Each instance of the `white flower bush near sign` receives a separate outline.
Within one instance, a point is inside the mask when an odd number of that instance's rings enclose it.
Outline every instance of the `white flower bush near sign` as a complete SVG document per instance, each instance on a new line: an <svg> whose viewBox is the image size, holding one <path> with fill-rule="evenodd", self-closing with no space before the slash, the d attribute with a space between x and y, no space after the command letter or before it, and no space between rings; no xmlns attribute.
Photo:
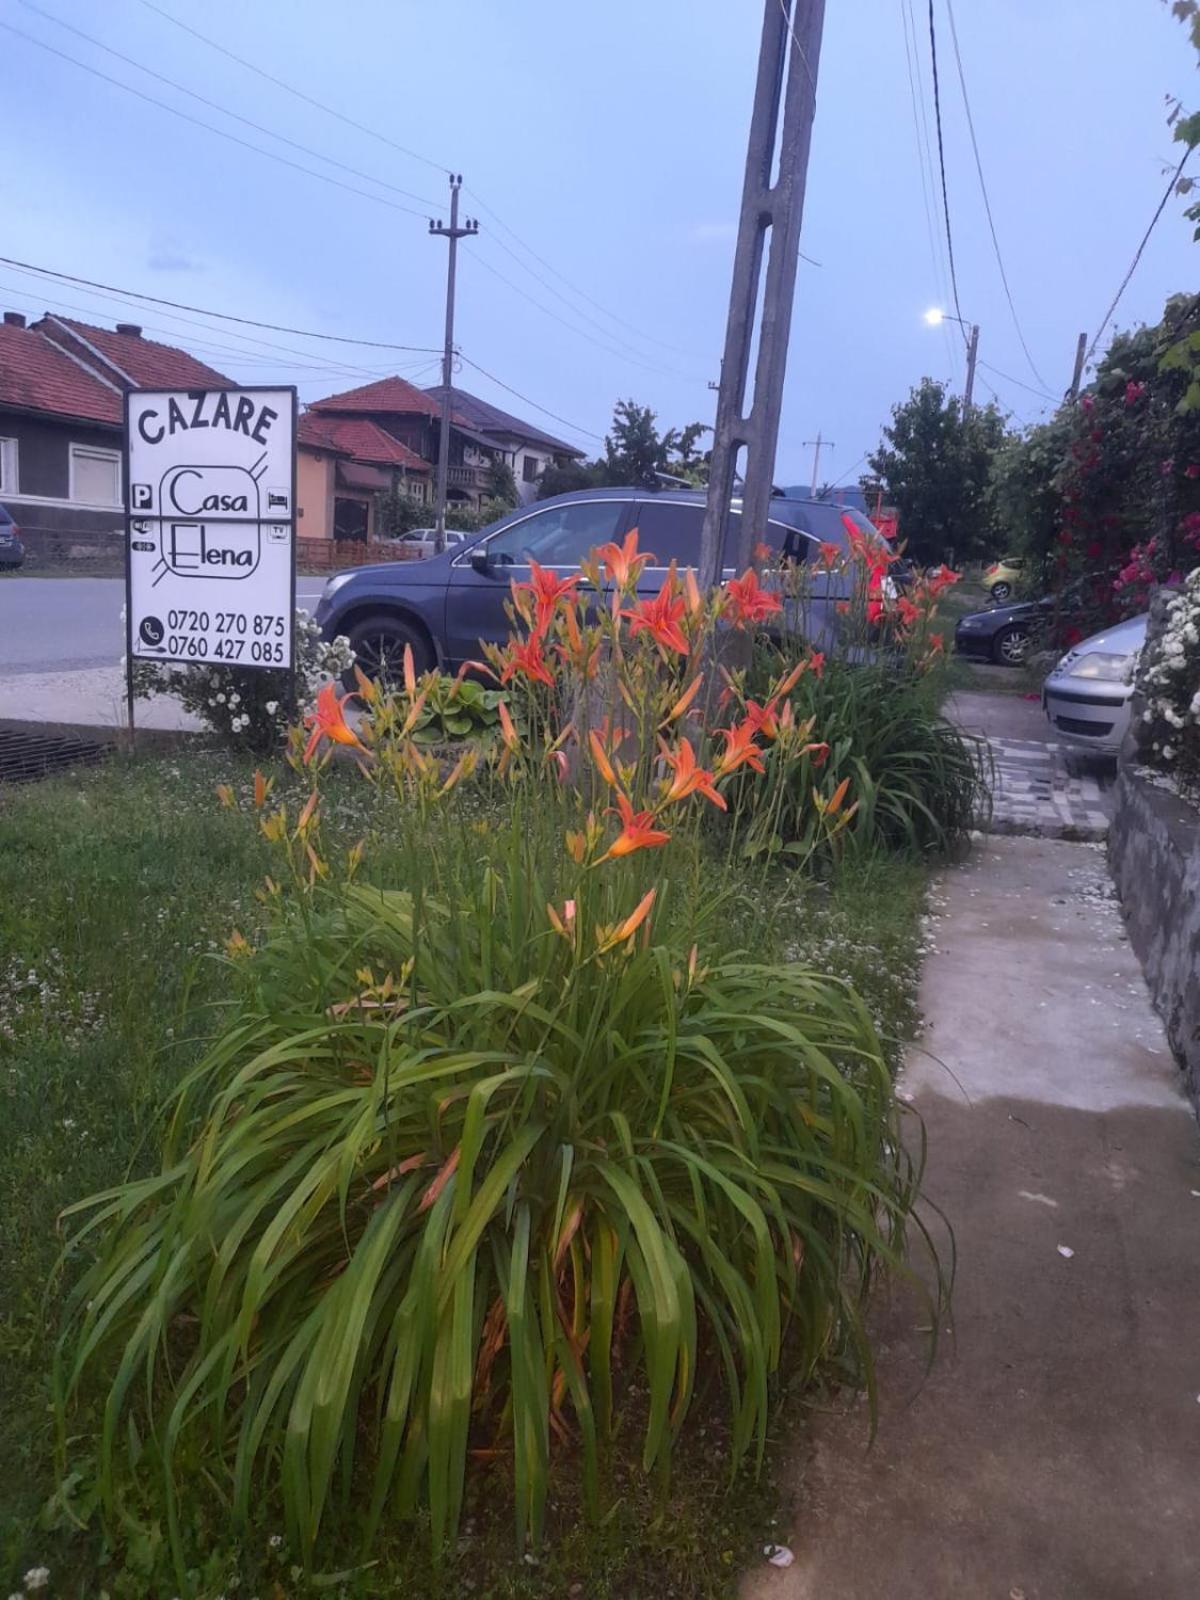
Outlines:
<svg viewBox="0 0 1200 1600"><path fill-rule="evenodd" d="M1165 625L1160 637L1148 639L1138 667L1137 687L1144 698L1143 720L1148 726L1151 759L1176 771L1182 780L1192 786L1200 784L1200 567L1188 576L1180 593L1167 601Z"/></svg>
<svg viewBox="0 0 1200 1600"><path fill-rule="evenodd" d="M287 674L215 664L176 667L142 661L134 662L134 687L139 699L169 693L232 746L264 753L283 742L292 713ZM345 636L326 643L317 624L306 612L298 611L295 618L294 635L297 667L296 716L312 704L323 682L352 668L355 656Z"/></svg>

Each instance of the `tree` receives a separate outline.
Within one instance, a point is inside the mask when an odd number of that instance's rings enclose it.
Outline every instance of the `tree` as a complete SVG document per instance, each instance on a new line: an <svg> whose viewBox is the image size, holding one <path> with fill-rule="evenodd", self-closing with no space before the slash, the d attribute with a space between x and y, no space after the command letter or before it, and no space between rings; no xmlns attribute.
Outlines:
<svg viewBox="0 0 1200 1600"><path fill-rule="evenodd" d="M577 491L599 486L603 482L602 463L576 460L570 460L562 464L548 464L538 479L537 499L544 500L560 494Z"/></svg>
<svg viewBox="0 0 1200 1600"><path fill-rule="evenodd" d="M697 421L659 434L655 412L631 399L617 401L603 456L591 462L574 461L565 465L547 467L539 479L537 499L593 487L616 486L659 487L664 477L681 479L691 485L703 488L708 479L710 452L700 452L699 441L711 426Z"/></svg>
<svg viewBox="0 0 1200 1600"><path fill-rule="evenodd" d="M964 414L960 400L937 381L925 377L904 402L893 408L891 423L883 429L884 444L869 458L870 469L882 480L886 499L898 509L900 534L909 554L922 563L987 555L992 531L988 489L993 459L1006 435L1005 421L993 404Z"/></svg>
<svg viewBox="0 0 1200 1600"><path fill-rule="evenodd" d="M512 466L502 456L495 456L492 461L487 474L487 494L490 499L501 504L507 509L515 507L519 501L519 494Z"/></svg>
<svg viewBox="0 0 1200 1600"><path fill-rule="evenodd" d="M396 538L416 528L428 525L430 518L430 509L428 505L407 494L399 484L395 483L391 489L380 493L376 498L376 528L383 537Z"/></svg>
<svg viewBox="0 0 1200 1600"><path fill-rule="evenodd" d="M613 485L656 486L659 472L666 470L668 453L675 440L675 435L660 436L656 427L656 414L648 407L640 406L631 399L618 401L614 409L611 431L605 438L605 466L608 482Z"/></svg>

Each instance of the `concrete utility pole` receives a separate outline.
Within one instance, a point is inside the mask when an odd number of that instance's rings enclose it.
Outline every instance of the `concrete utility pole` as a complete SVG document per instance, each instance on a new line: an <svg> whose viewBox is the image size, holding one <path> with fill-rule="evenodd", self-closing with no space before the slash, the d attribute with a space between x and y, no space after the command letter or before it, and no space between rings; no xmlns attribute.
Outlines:
<svg viewBox="0 0 1200 1600"><path fill-rule="evenodd" d="M451 199L450 224L447 229L440 220L429 219L430 236L444 237L449 240L444 347L442 367L442 392L436 484L435 535L435 552L440 553L445 549L445 516L447 497L449 434L454 349L453 341L456 279L457 244L459 239L477 234L480 227L476 219L465 219L462 228L458 223L458 205L462 174L450 174Z"/></svg>
<svg viewBox="0 0 1200 1600"><path fill-rule="evenodd" d="M791 319L824 13L824 0L765 0L757 78L748 145L701 546L700 582L707 587L717 583L724 565L747 566L754 544L764 536L769 509ZM746 447L740 532L736 549L725 550L738 450ZM744 406L761 278L762 282L758 351L752 400L748 414ZM762 269L764 243L771 231L765 278ZM770 182L778 146L777 178Z"/></svg>
<svg viewBox="0 0 1200 1600"><path fill-rule="evenodd" d="M1077 401L1083 372L1086 353L1087 341L1087 332L1081 332L1078 339L1073 375L1067 397L1070 402Z"/></svg>
<svg viewBox="0 0 1200 1600"><path fill-rule="evenodd" d="M812 499L816 500L819 481L819 463L821 451L825 447L836 448L836 442L824 440L822 434L818 431L817 439L809 441L803 441L803 447L813 446L814 450L812 475L810 495Z"/></svg>
<svg viewBox="0 0 1200 1600"><path fill-rule="evenodd" d="M978 324L972 324L970 331L967 352L966 375L963 406L964 415L969 414L972 407L972 402L980 329Z"/></svg>

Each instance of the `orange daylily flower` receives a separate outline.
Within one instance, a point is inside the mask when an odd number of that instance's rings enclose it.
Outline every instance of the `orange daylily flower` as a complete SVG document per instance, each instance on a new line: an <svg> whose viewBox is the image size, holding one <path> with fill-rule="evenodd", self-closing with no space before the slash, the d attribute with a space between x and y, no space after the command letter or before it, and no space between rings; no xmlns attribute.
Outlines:
<svg viewBox="0 0 1200 1600"><path fill-rule="evenodd" d="M694 793L701 793L723 810L727 809L726 801L714 787L714 776L712 772L697 766L695 754L690 741L683 738L674 752L663 743L662 748L663 756L675 775L664 795L664 803L669 803L686 798Z"/></svg>
<svg viewBox="0 0 1200 1600"><path fill-rule="evenodd" d="M534 601L537 632L543 631L553 615L562 596L570 593L580 580L578 573L566 578L559 578L554 573L543 568L536 561L530 560L531 581L511 584L514 600L522 593L528 593Z"/></svg>
<svg viewBox="0 0 1200 1600"><path fill-rule="evenodd" d="M592 730L589 736L589 743L593 760L599 772L607 784L615 789L620 789L619 781L611 763L600 734L597 730Z"/></svg>
<svg viewBox="0 0 1200 1600"><path fill-rule="evenodd" d="M508 684L519 671L532 681L540 682L553 687L554 679L543 654L541 633L535 633L522 643L513 640L504 656L500 680L502 684Z"/></svg>
<svg viewBox="0 0 1200 1600"><path fill-rule="evenodd" d="M824 652L812 652L807 661L807 666L819 680L823 676L826 658Z"/></svg>
<svg viewBox="0 0 1200 1600"><path fill-rule="evenodd" d="M717 766L717 775L725 775L743 765L748 765L761 774L765 771L762 750L754 741L756 731L750 719L746 718L734 727L718 730L727 747Z"/></svg>
<svg viewBox="0 0 1200 1600"><path fill-rule="evenodd" d="M765 737L774 741L780 731L777 716L777 698L773 697L763 706L751 698L746 703L746 720L751 726L755 735L760 733Z"/></svg>
<svg viewBox="0 0 1200 1600"><path fill-rule="evenodd" d="M918 620L922 613L921 607L917 605L906 596L901 595L897 600L896 606L899 617L903 625L910 626Z"/></svg>
<svg viewBox="0 0 1200 1600"><path fill-rule="evenodd" d="M801 755L809 755L814 766L822 766L828 758L830 751L830 746L826 741L807 744L800 751Z"/></svg>
<svg viewBox="0 0 1200 1600"><path fill-rule="evenodd" d="M664 726L680 718L688 710L703 684L703 674L698 674L668 712L663 721Z"/></svg>
<svg viewBox="0 0 1200 1600"><path fill-rule="evenodd" d="M760 565L764 564L772 558L773 554L772 546L766 542L761 540L754 543L752 554L753 560Z"/></svg>
<svg viewBox="0 0 1200 1600"><path fill-rule="evenodd" d="M617 807L622 823L622 831L599 861L623 857L643 848L651 848L663 845L669 841L669 833L652 827L653 813L649 811L634 812L632 805L623 794L617 793Z"/></svg>
<svg viewBox="0 0 1200 1600"><path fill-rule="evenodd" d="M569 662L580 674L589 679L593 678L598 670L600 655L600 637L592 630L585 636L579 626L574 606L567 606L565 613L567 644L555 647L563 660Z"/></svg>
<svg viewBox="0 0 1200 1600"><path fill-rule="evenodd" d="M821 566L828 571L841 560L842 552L840 546L833 542L826 541L819 544L818 558Z"/></svg>
<svg viewBox="0 0 1200 1600"><path fill-rule="evenodd" d="M338 700L334 683L330 681L324 685L318 694L314 711L306 715L304 722L312 731L303 753L303 759L306 764L312 760L322 738L368 753L362 742L346 722L344 708L353 697L350 693Z"/></svg>
<svg viewBox="0 0 1200 1600"><path fill-rule="evenodd" d="M613 540L598 547L596 554L604 563L607 574L621 590L627 587L631 579L636 579L642 568L654 559L652 553L638 551L638 532L637 527L630 529L619 547Z"/></svg>
<svg viewBox="0 0 1200 1600"><path fill-rule="evenodd" d="M497 711L501 729L502 739L507 749L514 750L519 746L519 737L505 701L501 700L497 704Z"/></svg>
<svg viewBox="0 0 1200 1600"><path fill-rule="evenodd" d="M629 620L631 635L635 637L643 630L648 631L661 649L674 651L679 654L688 654L688 641L678 625L685 609L685 600L673 595L671 583L667 582L655 597L641 602L632 609L621 611L620 615Z"/></svg>
<svg viewBox="0 0 1200 1600"><path fill-rule="evenodd" d="M598 953L603 953L633 936L649 915L656 896L656 888L652 888L643 897L633 912L622 923L611 929L597 928Z"/></svg>
<svg viewBox="0 0 1200 1600"><path fill-rule="evenodd" d="M782 604L778 595L761 587L757 574L753 568L748 568L741 578L730 579L725 586L726 609L737 626L742 626L748 622L757 623L782 609Z"/></svg>
<svg viewBox="0 0 1200 1600"><path fill-rule="evenodd" d="M561 913L557 911L551 904L547 903L546 908L548 919L555 932L564 937L570 939L573 931L576 917L576 903L574 899L569 899L564 902Z"/></svg>

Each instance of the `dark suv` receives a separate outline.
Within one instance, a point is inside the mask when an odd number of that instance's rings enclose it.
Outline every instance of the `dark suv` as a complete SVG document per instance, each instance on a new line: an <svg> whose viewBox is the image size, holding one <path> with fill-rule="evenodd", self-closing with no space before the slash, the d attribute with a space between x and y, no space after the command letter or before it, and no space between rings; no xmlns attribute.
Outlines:
<svg viewBox="0 0 1200 1600"><path fill-rule="evenodd" d="M0 568L19 568L24 561L25 551L20 536L20 530L8 510L0 503Z"/></svg>
<svg viewBox="0 0 1200 1600"><path fill-rule="evenodd" d="M397 677L405 645L411 645L418 671L435 666L452 672L479 655L481 641L502 644L511 626L505 610L512 580L527 579L530 561L564 574L574 572L593 547L621 538L636 526L640 548L656 557L640 574L638 591L648 595L659 591L671 559L681 568L698 566L705 498L697 491L606 488L567 494L521 507L466 541L424 560L359 567L333 576L326 585L315 613L326 639L346 634L365 673ZM882 538L863 514L826 502L776 498L771 502L766 542L795 561L810 561L824 541L847 551L851 527L882 545ZM807 610L807 627L812 643L822 642L835 623L833 604L841 595L838 580L824 577L814 586L819 596ZM730 519L730 541L736 540L741 517L736 503Z"/></svg>

